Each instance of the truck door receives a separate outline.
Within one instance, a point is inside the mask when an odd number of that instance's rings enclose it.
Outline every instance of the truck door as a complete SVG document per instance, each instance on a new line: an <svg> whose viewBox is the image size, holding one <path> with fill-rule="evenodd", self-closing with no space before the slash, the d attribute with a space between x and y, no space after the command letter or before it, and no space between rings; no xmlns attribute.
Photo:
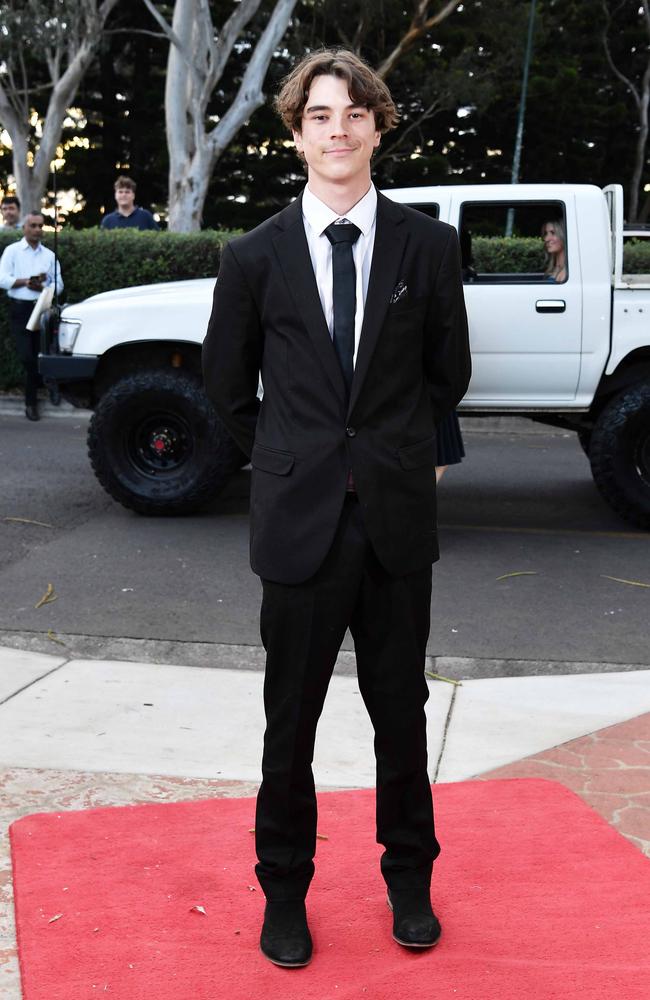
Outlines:
<svg viewBox="0 0 650 1000"><path fill-rule="evenodd" d="M577 233L572 199L527 199L524 192L510 200L463 200L459 191L456 216L462 251L466 301L469 319L474 374L462 408L496 408L507 404L508 409L552 406L575 399L580 373L582 326L582 295Z"/></svg>

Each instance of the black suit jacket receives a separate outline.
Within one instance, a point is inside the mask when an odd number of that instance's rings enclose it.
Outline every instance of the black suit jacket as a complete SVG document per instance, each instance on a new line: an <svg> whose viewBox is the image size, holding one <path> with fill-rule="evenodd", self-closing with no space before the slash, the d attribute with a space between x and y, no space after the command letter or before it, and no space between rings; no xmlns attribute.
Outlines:
<svg viewBox="0 0 650 1000"><path fill-rule="evenodd" d="M379 559L389 573L399 576L424 568L438 557L435 496L435 423L463 397L470 377L470 360L457 234L453 228L379 195L372 265L350 399L322 310L304 229L301 198L245 236L236 238L224 249L202 356L206 392L238 445L251 457L251 565L261 578L289 584L305 581L316 572L330 548L340 515L351 468L368 535ZM259 371L265 389L260 406L257 397ZM403 283L407 291L391 304L396 288Z"/></svg>

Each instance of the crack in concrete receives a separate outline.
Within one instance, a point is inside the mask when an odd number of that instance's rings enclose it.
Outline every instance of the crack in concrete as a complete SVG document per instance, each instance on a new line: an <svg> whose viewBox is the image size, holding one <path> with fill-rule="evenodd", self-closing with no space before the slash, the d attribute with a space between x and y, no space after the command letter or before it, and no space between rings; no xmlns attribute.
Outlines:
<svg viewBox="0 0 650 1000"><path fill-rule="evenodd" d="M447 714L443 731L441 746L437 761L435 771L431 783L436 785L445 750L448 731L450 726L458 689L458 685L454 685Z"/></svg>

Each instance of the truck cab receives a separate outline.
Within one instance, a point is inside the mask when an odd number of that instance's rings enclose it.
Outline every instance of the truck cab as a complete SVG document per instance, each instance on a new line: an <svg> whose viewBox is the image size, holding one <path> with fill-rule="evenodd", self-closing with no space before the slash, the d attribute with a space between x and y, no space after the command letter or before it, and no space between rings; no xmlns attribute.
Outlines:
<svg viewBox="0 0 650 1000"><path fill-rule="evenodd" d="M625 240L637 246L650 232L624 228L621 185L522 184L518 185L460 185L386 190L387 197L454 226L459 234L473 364L472 380L459 409L467 417L516 414L576 431L590 462L594 481L609 504L631 523L650 529L650 273L625 267ZM179 513L195 509L217 492L245 459L222 428L201 387L200 349L210 312L213 280L198 280L109 291L63 310L58 338L46 344L40 360L41 373L59 381L64 397L95 410L89 429L89 453L97 476L113 497L141 513ZM541 234L551 225L564 246L563 269L553 278Z"/></svg>

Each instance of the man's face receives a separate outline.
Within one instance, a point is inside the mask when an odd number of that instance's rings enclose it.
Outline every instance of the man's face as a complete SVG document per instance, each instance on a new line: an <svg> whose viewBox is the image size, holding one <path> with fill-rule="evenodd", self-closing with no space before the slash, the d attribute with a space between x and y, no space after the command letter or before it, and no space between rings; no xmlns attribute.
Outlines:
<svg viewBox="0 0 650 1000"><path fill-rule="evenodd" d="M2 213L3 221L6 226L14 227L18 223L20 211L18 206L14 203L2 204L0 209Z"/></svg>
<svg viewBox="0 0 650 1000"><path fill-rule="evenodd" d="M30 245L35 246L40 242L42 235L44 223L44 216L31 214L26 217L23 226L23 233L25 238Z"/></svg>
<svg viewBox="0 0 650 1000"><path fill-rule="evenodd" d="M301 131L294 130L293 137L298 151L302 153L308 165L310 180L314 174L321 182L332 184L350 184L365 178L370 179L370 161L374 150L379 144L381 136L376 128L374 112L352 103L345 80L331 75L320 75L315 78L311 86L303 114Z"/></svg>
<svg viewBox="0 0 650 1000"><path fill-rule="evenodd" d="M134 207L135 193L131 188L120 186L115 189L115 199L118 209L129 214Z"/></svg>

